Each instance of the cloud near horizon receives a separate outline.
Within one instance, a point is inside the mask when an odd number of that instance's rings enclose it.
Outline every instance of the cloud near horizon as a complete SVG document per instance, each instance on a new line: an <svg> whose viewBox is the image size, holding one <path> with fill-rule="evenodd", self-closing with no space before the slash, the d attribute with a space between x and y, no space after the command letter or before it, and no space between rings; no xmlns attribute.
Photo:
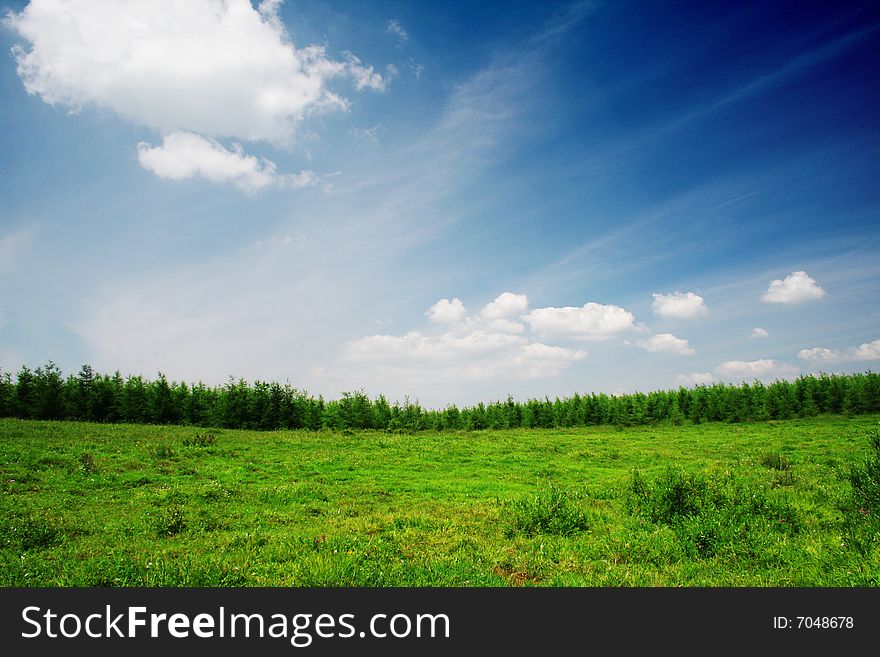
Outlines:
<svg viewBox="0 0 880 657"><path fill-rule="evenodd" d="M528 308L528 298L524 295L505 292L483 307L478 317L470 317L461 299L441 299L424 312L430 321L446 325L447 329L439 335L426 334L421 331L412 331L402 335L371 335L349 341L342 350L341 360L351 363L386 369L395 368L402 373L412 375L421 370L432 375L439 371L448 376L455 374L471 380L482 380L502 376L526 379L551 377L587 356L587 352L533 341L521 335L525 327L514 319Z"/></svg>
<svg viewBox="0 0 880 657"><path fill-rule="evenodd" d="M864 343L857 347L853 347L842 350L835 350L818 347L799 350L798 357L804 360L819 362L853 362L875 360L880 360L880 339L868 343Z"/></svg>
<svg viewBox="0 0 880 657"><path fill-rule="evenodd" d="M711 385L715 380L715 376L708 372L694 372L689 374L681 374L675 377L674 384L677 387L691 387L701 385Z"/></svg>
<svg viewBox="0 0 880 657"><path fill-rule="evenodd" d="M747 380L755 379L762 380L787 379L797 377L800 373L800 368L772 359L758 359L752 361L732 360L721 363L714 371L719 375L727 378Z"/></svg>

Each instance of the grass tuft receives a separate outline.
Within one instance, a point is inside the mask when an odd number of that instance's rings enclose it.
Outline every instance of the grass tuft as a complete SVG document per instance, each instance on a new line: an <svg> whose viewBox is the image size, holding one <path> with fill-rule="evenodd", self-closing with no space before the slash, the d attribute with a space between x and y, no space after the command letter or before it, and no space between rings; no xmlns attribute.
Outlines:
<svg viewBox="0 0 880 657"><path fill-rule="evenodd" d="M506 533L508 537L518 534L533 536L540 534L568 536L584 531L589 527L589 516L576 506L577 496L550 483L547 488L534 496L513 501L508 504L505 511Z"/></svg>

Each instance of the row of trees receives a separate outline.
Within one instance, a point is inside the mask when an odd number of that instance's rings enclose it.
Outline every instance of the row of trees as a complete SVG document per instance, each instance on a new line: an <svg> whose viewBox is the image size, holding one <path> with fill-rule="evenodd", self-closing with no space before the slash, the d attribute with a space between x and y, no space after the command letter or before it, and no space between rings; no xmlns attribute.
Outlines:
<svg viewBox="0 0 880 657"><path fill-rule="evenodd" d="M666 421L676 423L714 421L733 422L813 416L824 413L855 415L880 412L880 374L803 376L792 382L725 384L614 396L594 394L519 402L512 398L464 408L426 409L410 401L389 403L383 395L372 401L363 391L343 393L339 400L325 400L284 384L233 380L219 387L168 381L161 373L153 381L136 376L98 374L85 364L77 374L65 377L53 362L32 371L24 366L15 376L0 370L0 417L187 425L265 430L284 429L337 429L420 430L569 427L595 425L638 425Z"/></svg>

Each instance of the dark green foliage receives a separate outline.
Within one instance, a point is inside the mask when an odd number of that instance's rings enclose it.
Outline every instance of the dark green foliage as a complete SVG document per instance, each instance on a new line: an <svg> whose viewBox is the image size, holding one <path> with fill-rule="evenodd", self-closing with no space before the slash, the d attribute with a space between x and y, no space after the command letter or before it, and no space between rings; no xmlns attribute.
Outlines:
<svg viewBox="0 0 880 657"><path fill-rule="evenodd" d="M793 382L778 381L766 386L758 382L735 385L725 384L615 396L595 393L564 398L494 401L463 408L451 405L442 410L424 409L417 400L389 403L383 395L372 401L363 390L343 392L340 400L316 398L285 384L230 379L221 387L171 382L161 373L152 382L139 376L101 375L85 364L77 375L63 379L57 366L51 362L32 371L24 366L13 383L10 373L0 371L0 416L27 419L72 419L84 421L171 424L261 430L306 429L359 430L369 429L396 432L538 428L544 429L607 425L623 428L658 423L742 422L810 417L820 414L868 414L880 411L880 374L804 376Z"/></svg>
<svg viewBox="0 0 880 657"><path fill-rule="evenodd" d="M509 537L518 534L529 536L541 534L568 536L584 531L589 528L589 520L587 515L576 506L577 495L558 488L552 482L547 489L532 497L516 500L509 503L505 510L506 532Z"/></svg>
<svg viewBox="0 0 880 657"><path fill-rule="evenodd" d="M791 463L784 454L776 452L772 452L762 455L760 460L761 464L771 469L779 471L790 471L792 466Z"/></svg>
<svg viewBox="0 0 880 657"><path fill-rule="evenodd" d="M216 436L212 434L196 434L193 436L182 439L183 445L189 447L208 447L216 444Z"/></svg>
<svg viewBox="0 0 880 657"><path fill-rule="evenodd" d="M685 553L700 558L713 557L722 550L734 553L753 550L755 544L764 541L775 541L780 535L797 533L802 528L796 509L783 500L767 496L761 489L754 489L728 479L707 477L670 468L653 482L648 482L637 472L633 473L625 498L629 512L654 524L667 526L673 529Z"/></svg>
<svg viewBox="0 0 880 657"><path fill-rule="evenodd" d="M156 531L159 536L166 537L174 536L184 531L187 527L187 523L184 511L182 507L178 505L173 505L159 513L155 519L154 524Z"/></svg>
<svg viewBox="0 0 880 657"><path fill-rule="evenodd" d="M174 458L176 454L176 452L172 445L165 443L158 443L160 444L151 445L149 450L152 457L157 460L168 460Z"/></svg>
<svg viewBox="0 0 880 657"><path fill-rule="evenodd" d="M82 452L79 459L80 466L80 470L82 473L87 475L92 474L96 474L98 471L98 467L92 454L88 452Z"/></svg>
<svg viewBox="0 0 880 657"><path fill-rule="evenodd" d="M709 488L706 480L697 474L685 473L674 469L670 469L654 483L647 482L638 471L633 473L628 492L627 505L630 510L647 518L654 523L672 524L681 518L698 514L703 507L709 504Z"/></svg>
<svg viewBox="0 0 880 657"><path fill-rule="evenodd" d="M846 476L851 488L847 497L841 506L844 517L844 529L849 542L859 550L866 552L875 544L880 541L880 430L873 430L869 436L870 451L862 463L851 466Z"/></svg>
<svg viewBox="0 0 880 657"><path fill-rule="evenodd" d="M4 547L8 547L20 552L47 548L56 544L62 539L62 533L54 523L32 515L15 512L0 521L0 534Z"/></svg>

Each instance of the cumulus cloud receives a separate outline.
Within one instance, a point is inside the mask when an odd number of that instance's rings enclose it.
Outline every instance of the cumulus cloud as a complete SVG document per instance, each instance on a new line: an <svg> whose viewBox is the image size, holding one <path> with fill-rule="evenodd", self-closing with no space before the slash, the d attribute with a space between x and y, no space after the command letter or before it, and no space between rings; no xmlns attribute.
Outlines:
<svg viewBox="0 0 880 657"><path fill-rule="evenodd" d="M482 308L481 312L481 316L487 319L494 320L498 320L505 319L522 315L528 309L528 300L526 295L522 294L516 294L509 292L504 292L493 301Z"/></svg>
<svg viewBox="0 0 880 657"><path fill-rule="evenodd" d="M177 180L200 177L215 183L230 182L247 192L252 193L270 186L304 187L316 184L319 178L311 171L303 171L297 174L279 174L273 161L245 155L240 145L235 144L231 151L216 142L192 133L176 132L165 136L162 145L154 147L142 141L138 146L138 160L142 167L163 178Z"/></svg>
<svg viewBox="0 0 880 657"><path fill-rule="evenodd" d="M394 19L389 19L386 23L386 30L387 32L395 35L403 41L409 41L409 36L407 32L400 22Z"/></svg>
<svg viewBox="0 0 880 657"><path fill-rule="evenodd" d="M382 77L348 52L341 61L328 57L323 46L296 47L276 16L277 3L264 3L256 10L248 0L156 0L122 3L106 0L76 3L53 0L33 0L19 13L11 13L6 21L30 46L14 48L19 74L28 92L42 97L45 102L77 110L90 105L112 110L132 122L164 132L186 130L209 136L284 142L292 137L298 122L310 112L347 108L348 101L329 89L328 82L337 77L351 77L357 89L384 89Z"/></svg>
<svg viewBox="0 0 880 657"><path fill-rule="evenodd" d="M711 385L715 379L711 373L705 372L695 372L688 374L683 374L676 376L674 383L676 386L691 387L701 385Z"/></svg>
<svg viewBox="0 0 880 657"><path fill-rule="evenodd" d="M800 371L797 367L771 359L759 359L751 361L734 360L721 363L715 370L720 376L737 379L793 378L799 375Z"/></svg>
<svg viewBox="0 0 880 657"><path fill-rule="evenodd" d="M424 313L431 321L439 323L452 323L462 321L467 315L467 311L462 301L456 297L451 300L445 298L439 300Z"/></svg>
<svg viewBox="0 0 880 657"><path fill-rule="evenodd" d="M797 356L802 359L817 362L834 362L880 360L880 339L868 343L864 343L859 346L841 350L835 350L818 347L800 350Z"/></svg>
<svg viewBox="0 0 880 657"><path fill-rule="evenodd" d="M495 378L509 377L521 380L556 376L564 369L588 356L586 351L551 345L525 337L525 324L516 320L528 307L527 296L505 292L484 307L478 315L471 317L460 299L441 299L424 313L431 322L448 325L441 334L413 330L403 335L370 335L346 342L341 355L343 361L381 371L384 375L402 377L407 379L428 376L432 379L453 380L457 377L473 381L483 381Z"/></svg>
<svg viewBox="0 0 880 657"><path fill-rule="evenodd" d="M708 310L702 297L692 292L682 293L677 291L670 294L654 293L652 307L654 313L660 316L681 319L693 319L706 314Z"/></svg>
<svg viewBox="0 0 880 657"><path fill-rule="evenodd" d="M664 352L682 355L692 355L696 353L694 349L690 347L687 339L682 339L668 333L655 334L649 338L636 341L638 346L650 352Z"/></svg>
<svg viewBox="0 0 880 657"><path fill-rule="evenodd" d="M770 282L767 292L762 297L762 301L770 303L797 303L820 299L826 296L826 292L804 271L794 271L783 279L775 279Z"/></svg>
<svg viewBox="0 0 880 657"><path fill-rule="evenodd" d="M752 329L750 334L750 338L765 338L769 336L768 331L760 327L756 327Z"/></svg>
<svg viewBox="0 0 880 657"><path fill-rule="evenodd" d="M533 310L522 318L535 331L542 334L568 336L580 339L604 339L625 331L636 329L634 316L623 308L613 305L604 305L590 302L581 307L547 307Z"/></svg>
<svg viewBox="0 0 880 657"><path fill-rule="evenodd" d="M56 0L32 0L20 13L10 12L5 21L26 44L13 47L19 75L28 93L39 96L47 103L78 111L86 107L108 109L136 125L148 127L162 134L193 133L215 139L230 138L289 146L301 121L310 114L349 109L350 101L329 87L335 78L349 78L357 90L385 90L387 80L349 51L337 59L330 57L323 46L310 45L300 48L294 44L277 15L279 0L265 0L255 9L249 0L141 0L137 1L91 0L85 3ZM239 162L236 166L251 167L247 173L226 178L244 188L266 186L266 166ZM228 169L232 160L218 166L219 156L214 152L210 172Z"/></svg>

